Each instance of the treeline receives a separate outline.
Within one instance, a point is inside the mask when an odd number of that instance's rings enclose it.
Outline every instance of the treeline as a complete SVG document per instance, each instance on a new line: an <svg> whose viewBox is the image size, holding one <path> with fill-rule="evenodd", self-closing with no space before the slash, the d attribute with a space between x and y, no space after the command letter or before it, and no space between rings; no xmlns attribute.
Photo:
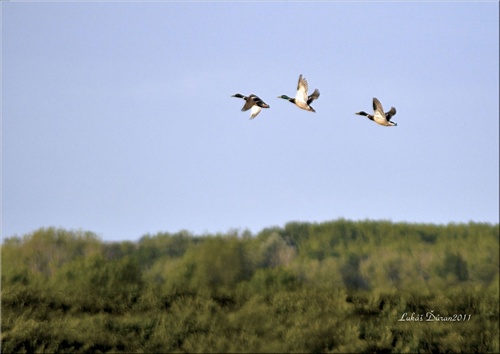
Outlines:
<svg viewBox="0 0 500 354"><path fill-rule="evenodd" d="M91 232L44 228L24 236L4 239L2 246L1 336L2 352L369 352L499 352L499 225L477 223L441 225L396 223L381 221L354 222L343 219L324 223L289 223L282 227L267 228L255 235L247 231L232 231L222 234L193 235L185 231L144 236L137 242L104 242Z"/></svg>

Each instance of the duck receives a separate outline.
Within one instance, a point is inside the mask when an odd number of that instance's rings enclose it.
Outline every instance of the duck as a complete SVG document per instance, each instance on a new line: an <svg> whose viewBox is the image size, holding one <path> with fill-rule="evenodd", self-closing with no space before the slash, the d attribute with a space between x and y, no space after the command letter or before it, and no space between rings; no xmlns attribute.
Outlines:
<svg viewBox="0 0 500 354"><path fill-rule="evenodd" d="M251 119L255 118L261 111L261 108L270 108L270 106L264 102L261 98L254 94L250 94L249 96L245 96L239 93L234 94L230 97L235 97L244 99L246 101L241 111L246 111L250 109L251 109L251 113L250 118Z"/></svg>
<svg viewBox="0 0 500 354"><path fill-rule="evenodd" d="M391 121L391 119L396 113L395 107L391 107L389 111L384 113L383 107L378 99L374 97L373 100L373 107L374 113L373 115L369 114L364 111L357 112L354 114L365 116L378 124L384 126L397 126L397 123Z"/></svg>
<svg viewBox="0 0 500 354"><path fill-rule="evenodd" d="M297 91L294 99L286 95L282 95L277 97L280 98L285 99L293 103L298 107L307 111L316 112L314 108L310 105L314 100L318 99L320 95L320 91L316 88L311 95L308 95L308 83L306 79L300 74L297 87Z"/></svg>

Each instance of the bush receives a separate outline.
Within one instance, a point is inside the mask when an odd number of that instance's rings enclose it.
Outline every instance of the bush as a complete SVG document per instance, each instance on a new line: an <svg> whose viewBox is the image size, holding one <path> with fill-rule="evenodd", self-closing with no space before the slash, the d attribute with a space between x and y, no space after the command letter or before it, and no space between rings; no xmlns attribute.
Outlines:
<svg viewBox="0 0 500 354"><path fill-rule="evenodd" d="M325 223L292 223L264 230L254 237L247 232L197 236L184 232L145 236L137 242L102 243L93 233L50 228L38 230L26 236L5 239L2 248L2 352L372 352L499 352L499 225L475 224L426 225L369 221L354 222L341 219ZM454 315L467 315L468 321L444 321ZM399 321L405 313L423 321ZM427 312L440 317L440 321L425 321Z"/></svg>

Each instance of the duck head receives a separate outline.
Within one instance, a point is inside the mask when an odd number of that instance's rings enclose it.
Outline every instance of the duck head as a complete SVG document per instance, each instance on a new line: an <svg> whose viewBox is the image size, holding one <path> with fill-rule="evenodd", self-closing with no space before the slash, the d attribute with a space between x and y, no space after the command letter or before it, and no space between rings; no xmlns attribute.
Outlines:
<svg viewBox="0 0 500 354"><path fill-rule="evenodd" d="M295 99L290 97L286 95L281 95L277 97L283 99L290 101L291 102L295 102Z"/></svg>

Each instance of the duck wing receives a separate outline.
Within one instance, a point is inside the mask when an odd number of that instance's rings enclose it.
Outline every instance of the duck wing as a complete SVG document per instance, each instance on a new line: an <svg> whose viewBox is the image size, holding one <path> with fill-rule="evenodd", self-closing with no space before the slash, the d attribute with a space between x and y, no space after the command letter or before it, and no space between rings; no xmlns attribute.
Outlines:
<svg viewBox="0 0 500 354"><path fill-rule="evenodd" d="M307 103L308 105L313 101L319 98L320 94L319 90L317 89L315 89L313 93L310 95L308 97Z"/></svg>
<svg viewBox="0 0 500 354"><path fill-rule="evenodd" d="M262 108L269 108L269 105L264 102L261 98L256 95L253 94L248 97L250 98L254 101L256 105Z"/></svg>
<svg viewBox="0 0 500 354"><path fill-rule="evenodd" d="M252 96L256 96L254 95L250 95L249 97L245 97L245 101L246 101L242 109L242 111L246 111L253 107L256 103L253 98Z"/></svg>
<svg viewBox="0 0 500 354"><path fill-rule="evenodd" d="M396 107L391 107L391 109L387 112L385 114L387 120L389 121L397 112L395 108Z"/></svg>
<svg viewBox="0 0 500 354"><path fill-rule="evenodd" d="M378 99L374 97L373 99L373 103L374 117L375 118L386 120L386 116L383 110L383 109L382 105Z"/></svg>
<svg viewBox="0 0 500 354"><path fill-rule="evenodd" d="M308 84L306 79L301 74L299 77L295 99L299 101L306 102L307 102L308 98Z"/></svg>
<svg viewBox="0 0 500 354"><path fill-rule="evenodd" d="M253 107L252 105L250 119L252 119L256 117L261 111L261 107L257 106L259 105L254 105Z"/></svg>

